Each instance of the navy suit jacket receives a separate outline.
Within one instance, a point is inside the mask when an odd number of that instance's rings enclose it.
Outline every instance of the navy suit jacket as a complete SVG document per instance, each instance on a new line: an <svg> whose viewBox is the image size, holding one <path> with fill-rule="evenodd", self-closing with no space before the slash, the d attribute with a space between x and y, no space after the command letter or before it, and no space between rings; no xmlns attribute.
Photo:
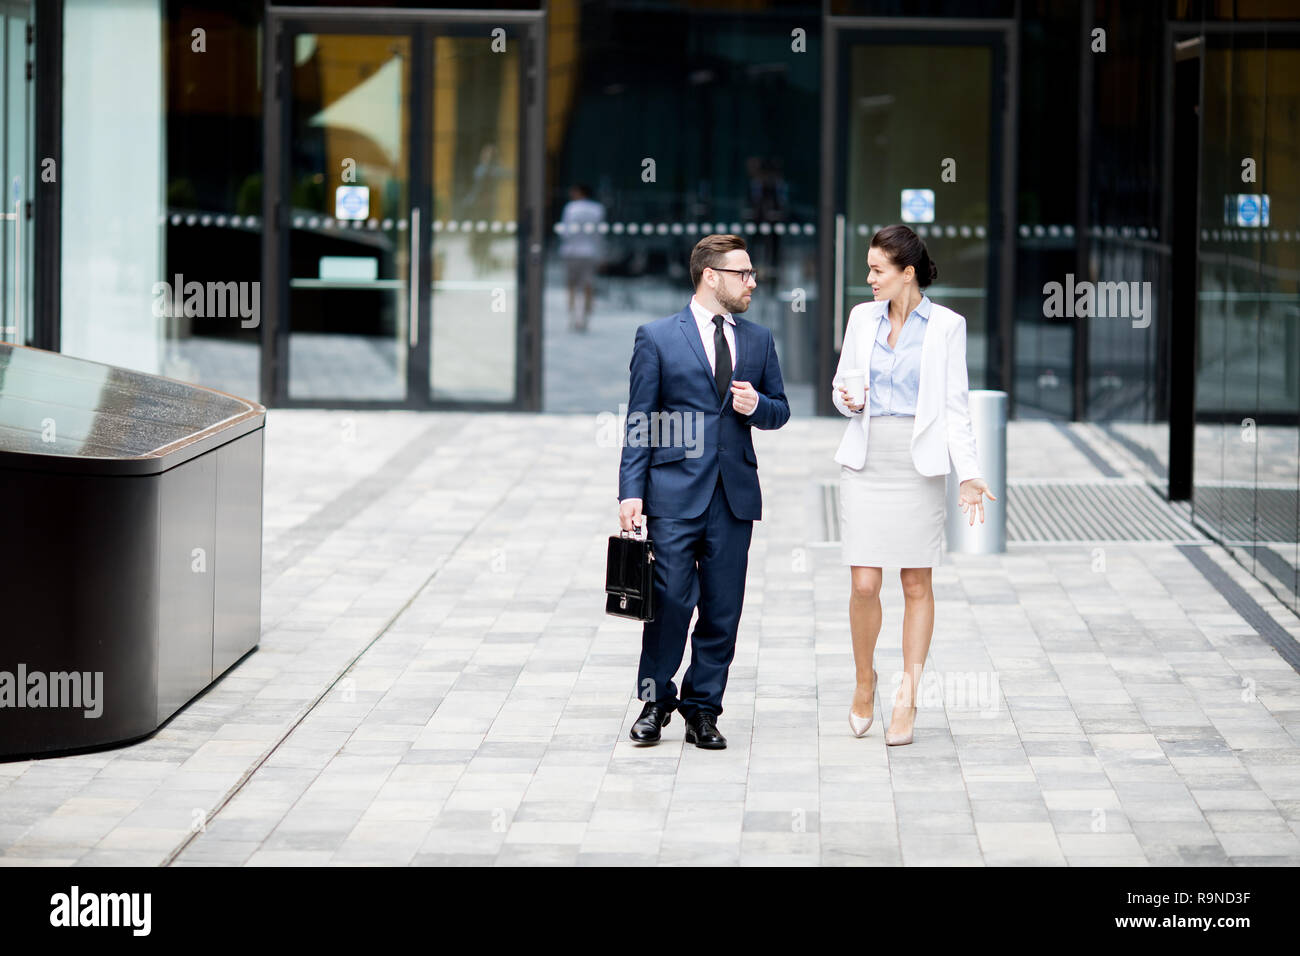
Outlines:
<svg viewBox="0 0 1300 956"><path fill-rule="evenodd" d="M757 408L747 416L735 412L731 390L721 399L689 304L679 313L638 327L631 361L627 424L619 478L619 499L642 498L644 514L656 518L694 518L708 508L720 471L726 495L736 519L760 520L762 500L750 428L779 429L791 416L772 335L766 327L734 315L739 366L733 372L733 380L750 382L759 395Z"/></svg>

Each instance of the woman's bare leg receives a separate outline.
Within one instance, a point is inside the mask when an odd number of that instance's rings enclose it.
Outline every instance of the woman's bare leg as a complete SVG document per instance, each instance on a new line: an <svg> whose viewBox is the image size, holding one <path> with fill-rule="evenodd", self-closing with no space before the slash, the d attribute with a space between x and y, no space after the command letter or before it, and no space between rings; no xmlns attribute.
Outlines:
<svg viewBox="0 0 1300 956"><path fill-rule="evenodd" d="M895 701L889 729L891 733L906 735L911 730L915 716L911 708L915 705L921 677L933 634L934 620L934 600L932 586L932 568L902 568L900 575L905 604L904 608L902 645L905 676Z"/></svg>
<svg viewBox="0 0 1300 956"><path fill-rule="evenodd" d="M877 567L851 566L851 593L849 607L851 637L855 661L856 685L851 711L859 717L870 717L874 710L874 693L873 668L874 652L881 628L882 610L879 598L882 580L882 569Z"/></svg>

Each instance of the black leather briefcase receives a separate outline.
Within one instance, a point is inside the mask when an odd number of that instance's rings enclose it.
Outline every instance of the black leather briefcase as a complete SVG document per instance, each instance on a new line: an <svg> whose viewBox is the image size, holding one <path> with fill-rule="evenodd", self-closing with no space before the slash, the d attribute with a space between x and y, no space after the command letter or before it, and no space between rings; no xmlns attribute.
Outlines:
<svg viewBox="0 0 1300 956"><path fill-rule="evenodd" d="M653 621L655 612L654 601L654 556L653 543L647 534L643 539L625 531L609 537L607 557L606 588L607 597L606 610L609 614L640 621Z"/></svg>

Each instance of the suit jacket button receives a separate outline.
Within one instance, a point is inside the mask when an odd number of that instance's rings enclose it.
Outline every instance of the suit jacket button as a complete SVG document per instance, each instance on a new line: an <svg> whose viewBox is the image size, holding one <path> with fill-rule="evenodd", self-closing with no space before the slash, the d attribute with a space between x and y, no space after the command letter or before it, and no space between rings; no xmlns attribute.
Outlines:
<svg viewBox="0 0 1300 956"><path fill-rule="evenodd" d="M718 447L718 451L721 452L725 452L727 448L723 445L719 445Z"/></svg>

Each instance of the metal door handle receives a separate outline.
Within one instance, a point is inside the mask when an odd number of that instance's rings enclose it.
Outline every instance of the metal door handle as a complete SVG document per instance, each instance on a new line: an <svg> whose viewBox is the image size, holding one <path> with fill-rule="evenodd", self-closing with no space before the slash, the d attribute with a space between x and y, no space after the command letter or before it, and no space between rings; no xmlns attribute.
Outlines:
<svg viewBox="0 0 1300 956"><path fill-rule="evenodd" d="M419 294L420 214L419 207L412 207L411 215L409 305L408 342L411 349L417 348L419 339L419 316L418 312Z"/></svg>
<svg viewBox="0 0 1300 956"><path fill-rule="evenodd" d="M22 273L21 228L22 198L15 200L14 212L0 214L0 220L14 220L14 297L11 324L0 325L0 337L13 336L14 344L22 344L19 339L21 329L20 322L22 316L21 281Z"/></svg>
<svg viewBox="0 0 1300 956"><path fill-rule="evenodd" d="M13 318L15 342L19 341L20 322L23 314L22 309L21 284L22 274L22 245L21 241L22 223L22 199L15 200L14 219L15 230L14 235L14 307Z"/></svg>
<svg viewBox="0 0 1300 956"><path fill-rule="evenodd" d="M835 348L838 352L842 347L844 330L843 313L845 234L845 216L841 213L835 216L834 284L832 291L834 310Z"/></svg>

